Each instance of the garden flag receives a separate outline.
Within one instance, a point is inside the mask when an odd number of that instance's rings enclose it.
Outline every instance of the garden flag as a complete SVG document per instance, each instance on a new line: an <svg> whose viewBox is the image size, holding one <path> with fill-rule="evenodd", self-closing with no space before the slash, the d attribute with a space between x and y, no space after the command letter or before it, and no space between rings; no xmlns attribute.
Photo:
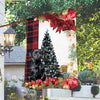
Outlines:
<svg viewBox="0 0 100 100"><path fill-rule="evenodd" d="M25 73L25 86L31 88L35 89L52 88L53 88L74 89L78 84L78 68L77 64L76 45L76 11L73 9L66 9L68 10L63 10L61 14L59 15L55 13L51 14L46 14L39 17L27 19L27 33L26 35L27 39L27 52L26 56Z"/></svg>

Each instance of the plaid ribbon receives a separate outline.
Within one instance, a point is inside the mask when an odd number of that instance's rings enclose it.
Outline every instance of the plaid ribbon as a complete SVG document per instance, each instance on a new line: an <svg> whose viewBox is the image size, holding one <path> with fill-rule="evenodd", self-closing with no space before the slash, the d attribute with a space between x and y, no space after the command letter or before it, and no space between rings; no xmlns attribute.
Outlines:
<svg viewBox="0 0 100 100"><path fill-rule="evenodd" d="M25 82L29 82L28 76L30 76L30 67L31 59L29 55L29 52L34 49L38 49L38 31L39 21L37 20L38 21L34 21L34 18L29 18L31 19L27 19L27 27L26 31L27 45L27 52L26 57L25 70Z"/></svg>

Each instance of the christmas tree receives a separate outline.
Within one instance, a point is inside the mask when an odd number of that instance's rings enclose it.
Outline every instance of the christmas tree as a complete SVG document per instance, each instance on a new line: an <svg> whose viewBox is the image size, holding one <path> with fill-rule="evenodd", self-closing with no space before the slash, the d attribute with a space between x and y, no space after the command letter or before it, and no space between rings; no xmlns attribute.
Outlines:
<svg viewBox="0 0 100 100"><path fill-rule="evenodd" d="M56 76L59 77L60 76L60 72L58 67L59 67L56 57L53 47L52 42L49 35L48 31L46 31L46 33L42 42L41 50L42 52L42 59L41 59L43 64L45 67L45 73L46 77L52 77Z"/></svg>

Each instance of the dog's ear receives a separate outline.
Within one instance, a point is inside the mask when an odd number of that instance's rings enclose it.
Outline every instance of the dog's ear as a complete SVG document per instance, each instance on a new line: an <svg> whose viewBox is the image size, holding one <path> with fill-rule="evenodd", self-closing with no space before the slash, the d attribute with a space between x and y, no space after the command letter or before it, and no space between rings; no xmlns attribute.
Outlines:
<svg viewBox="0 0 100 100"><path fill-rule="evenodd" d="M34 50L32 50L29 52L29 56L32 57L34 56L32 54Z"/></svg>

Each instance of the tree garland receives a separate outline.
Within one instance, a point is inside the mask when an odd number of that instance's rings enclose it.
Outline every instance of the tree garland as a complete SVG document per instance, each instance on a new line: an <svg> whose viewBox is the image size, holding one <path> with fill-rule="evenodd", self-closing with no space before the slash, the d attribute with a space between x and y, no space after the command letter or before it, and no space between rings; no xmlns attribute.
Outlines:
<svg viewBox="0 0 100 100"><path fill-rule="evenodd" d="M47 14L43 15L40 17L42 20L43 21L47 20L45 21L50 21L50 26L53 27L53 31L55 28L57 33L58 32L61 33L61 31L70 30L76 31L75 21L73 20L76 16L76 11L72 9L68 9L70 10L64 10L60 16L62 18L59 18L58 14L54 13L55 14Z"/></svg>

